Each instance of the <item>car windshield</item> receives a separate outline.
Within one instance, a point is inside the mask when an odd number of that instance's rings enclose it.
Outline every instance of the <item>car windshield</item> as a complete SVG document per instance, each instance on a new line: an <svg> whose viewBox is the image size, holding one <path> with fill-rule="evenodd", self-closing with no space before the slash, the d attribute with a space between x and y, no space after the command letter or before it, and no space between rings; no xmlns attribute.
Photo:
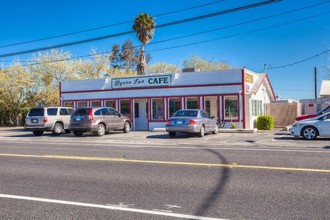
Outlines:
<svg viewBox="0 0 330 220"><path fill-rule="evenodd" d="M326 106L328 107L324 108L317 113L319 115L326 113L330 111L330 106Z"/></svg>
<svg viewBox="0 0 330 220"><path fill-rule="evenodd" d="M29 115L30 116L44 116L44 109L42 108L34 108L30 110Z"/></svg>
<svg viewBox="0 0 330 220"><path fill-rule="evenodd" d="M197 117L198 113L198 111L194 110L180 110L182 111L177 111L174 116L175 117Z"/></svg>

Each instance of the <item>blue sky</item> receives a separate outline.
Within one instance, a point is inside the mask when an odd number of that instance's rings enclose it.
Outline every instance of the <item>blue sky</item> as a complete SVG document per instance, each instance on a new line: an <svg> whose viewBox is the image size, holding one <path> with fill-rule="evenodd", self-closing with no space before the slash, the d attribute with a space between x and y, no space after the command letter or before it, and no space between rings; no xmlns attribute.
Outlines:
<svg viewBox="0 0 330 220"><path fill-rule="evenodd" d="M159 62L167 62L179 65L186 59L193 55L198 55L213 61L224 61L236 68L245 67L255 72L262 72L266 64L266 71L270 79L276 95L286 98L295 99L314 98L314 66L318 71L317 78L318 94L322 79L328 79L328 73L325 68L330 65L330 52L326 53L311 59L307 59L330 49L330 1L324 0L284 0L273 4L181 24L157 29L152 43L165 40L167 42L147 45L146 50L152 57L151 64ZM112 27L65 37L8 47L0 48L0 56L4 54L49 46L123 32L130 31L132 27L134 17L143 11L157 17L155 20L158 25L193 17L208 14L265 1L267 0L246 0L242 1L226 0L208 0L154 1L149 0L131 1L96 0L90 1L67 0L47 1L36 0L28 1L11 0L2 2L0 9L1 25L0 46L12 44L74 32L124 22L128 23ZM88 55L93 47L99 52L104 52L110 50L113 44L121 44L129 37L136 45L140 45L135 35L131 34L119 37L66 47L61 49L71 52L75 56ZM166 40L221 28L228 27L221 30L215 31L171 41ZM214 3L207 6L186 10L168 15L158 16L164 13L203 5L209 3ZM18 57L0 58L0 64L7 64ZM31 58L31 54L19 55L19 60L26 60ZM249 21L261 19L269 16L270 18L244 24ZM295 65L289 65L306 59L308 60ZM286 13L301 8L306 8L295 12ZM268 69L287 65L288 67ZM326 3L313 7L312 5ZM285 13L281 16L275 16L281 13ZM236 27L227 28L232 25Z"/></svg>

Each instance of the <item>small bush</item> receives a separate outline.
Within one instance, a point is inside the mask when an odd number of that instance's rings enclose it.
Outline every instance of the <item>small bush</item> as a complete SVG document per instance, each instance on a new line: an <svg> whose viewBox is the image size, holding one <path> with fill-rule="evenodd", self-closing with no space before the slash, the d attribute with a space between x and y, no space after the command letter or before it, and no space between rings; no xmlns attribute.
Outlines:
<svg viewBox="0 0 330 220"><path fill-rule="evenodd" d="M268 115L261 115L263 116L259 116L257 119L256 125L258 130L270 130L274 128L274 118L272 116Z"/></svg>
<svg viewBox="0 0 330 220"><path fill-rule="evenodd" d="M236 129L237 127L237 125L235 123L231 122L230 127L232 129Z"/></svg>

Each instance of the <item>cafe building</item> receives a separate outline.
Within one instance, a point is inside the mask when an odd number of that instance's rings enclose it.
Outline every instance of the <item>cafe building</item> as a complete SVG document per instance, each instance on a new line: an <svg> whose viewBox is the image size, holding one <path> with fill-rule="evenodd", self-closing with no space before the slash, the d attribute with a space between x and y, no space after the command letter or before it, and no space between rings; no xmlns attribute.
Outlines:
<svg viewBox="0 0 330 220"><path fill-rule="evenodd" d="M151 131L158 128L165 128L166 120L172 116L177 110L184 109L205 109L220 122L226 122L225 125L229 128L233 122L237 128L245 129L254 128L256 119L260 115L265 114L265 104L275 100L275 95L270 82L266 74L255 73L244 68L240 69L200 72L188 72L139 76L133 77L115 77L96 79L65 81L61 82L60 89L61 106L69 106L74 108L108 106L116 109L126 116L130 117L132 124L132 129L136 131Z"/></svg>

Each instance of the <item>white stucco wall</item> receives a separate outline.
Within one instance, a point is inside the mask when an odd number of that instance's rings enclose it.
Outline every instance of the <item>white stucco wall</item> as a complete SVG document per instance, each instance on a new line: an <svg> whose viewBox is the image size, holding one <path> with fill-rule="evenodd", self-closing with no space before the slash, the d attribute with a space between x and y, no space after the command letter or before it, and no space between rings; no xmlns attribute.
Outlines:
<svg viewBox="0 0 330 220"><path fill-rule="evenodd" d="M257 94L251 94L251 97L249 101L249 113L251 121L249 123L251 128L253 128L255 124L255 122L258 116L252 116L252 100L258 100L262 101L262 111L264 115L265 113L265 105L266 103L270 103L270 99L271 93L270 95L268 90L267 92L267 88L265 84L266 83L262 83L256 93Z"/></svg>
<svg viewBox="0 0 330 220"><path fill-rule="evenodd" d="M171 86L178 86L197 85L220 84L225 84L238 83L242 82L242 76L241 69L237 69L235 70L218 71L200 72L186 73L172 74L172 81ZM63 81L61 84L61 91L64 92L85 91L106 90L111 90L111 80L116 78L104 78L100 79L77 80L69 81Z"/></svg>

